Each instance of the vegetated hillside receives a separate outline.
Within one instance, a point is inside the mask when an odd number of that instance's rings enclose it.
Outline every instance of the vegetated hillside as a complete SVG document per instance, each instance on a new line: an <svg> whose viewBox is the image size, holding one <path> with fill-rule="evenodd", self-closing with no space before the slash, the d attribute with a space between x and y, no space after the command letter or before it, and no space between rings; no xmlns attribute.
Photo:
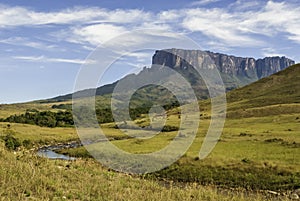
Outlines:
<svg viewBox="0 0 300 201"><path fill-rule="evenodd" d="M103 96L109 94L111 94L113 91L115 86L117 85L118 81L116 81L116 82L99 87L95 90L96 89L88 89L76 92L75 91L75 96L78 94L80 94L81 97L89 97L92 95L90 94L95 94L97 96ZM50 99L38 101L41 103L47 103L60 102L72 100L72 98L74 94L72 93L68 94L55 97Z"/></svg>
<svg viewBox="0 0 300 201"><path fill-rule="evenodd" d="M300 113L300 64L295 65L291 66L286 69L249 85L232 91L227 93L228 109L229 116L240 116L244 117L255 116L259 116L272 115L284 113L286 114L291 113ZM240 113L241 115L236 114Z"/></svg>

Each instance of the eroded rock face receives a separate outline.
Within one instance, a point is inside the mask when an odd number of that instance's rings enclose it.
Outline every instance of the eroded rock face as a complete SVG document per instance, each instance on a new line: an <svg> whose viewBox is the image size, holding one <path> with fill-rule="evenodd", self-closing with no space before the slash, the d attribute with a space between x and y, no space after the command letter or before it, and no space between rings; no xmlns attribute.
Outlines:
<svg viewBox="0 0 300 201"><path fill-rule="evenodd" d="M166 50L157 50L152 58L152 64L167 66L172 68L176 68L185 69L188 64L195 67L206 68L217 68L221 72L221 76L227 76L227 79L233 78L227 82L237 82L237 86L241 86L257 80L275 73L286 68L296 63L292 60L285 57L268 57L261 59L247 58L232 56L224 54L209 52L210 51L193 50L171 49ZM185 58L185 62L181 57Z"/></svg>
<svg viewBox="0 0 300 201"><path fill-rule="evenodd" d="M284 69L289 66L294 65L295 63L294 61L285 57L267 57L263 59L259 59L256 61L256 65L258 78L260 78L268 76Z"/></svg>

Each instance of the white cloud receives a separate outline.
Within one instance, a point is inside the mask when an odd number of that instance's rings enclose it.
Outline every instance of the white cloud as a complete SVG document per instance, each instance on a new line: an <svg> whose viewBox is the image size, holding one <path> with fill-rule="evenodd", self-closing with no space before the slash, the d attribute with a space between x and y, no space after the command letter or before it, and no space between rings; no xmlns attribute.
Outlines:
<svg viewBox="0 0 300 201"><path fill-rule="evenodd" d="M127 31L125 27L113 25L111 24L97 24L93 25L88 25L90 26L72 28L71 33L71 37L65 38L71 42L83 43L86 42L95 46L96 46L105 42Z"/></svg>
<svg viewBox="0 0 300 201"><path fill-rule="evenodd" d="M164 33L162 32L170 31L172 30L172 26L170 24L157 22L145 22L141 24L140 24L133 28L140 29L146 29L153 30L150 32L155 32L153 31Z"/></svg>
<svg viewBox="0 0 300 201"><path fill-rule="evenodd" d="M278 2L269 1L263 9L259 12L255 13L255 17L247 20L246 24L249 28L258 33L262 32L267 34L272 37L277 34L282 34L282 36L286 38L295 42L300 43L300 18L298 17L300 12L300 7L293 4L289 4L285 2L281 2L277 3Z"/></svg>
<svg viewBox="0 0 300 201"><path fill-rule="evenodd" d="M126 56L131 57L135 57L141 59L147 59L152 56L153 56L153 52L133 52L126 54Z"/></svg>
<svg viewBox="0 0 300 201"><path fill-rule="evenodd" d="M125 66L129 66L133 67L130 73L137 73L141 71L144 67L146 67L145 63L133 62L129 62L125 61L121 63L119 63Z"/></svg>
<svg viewBox="0 0 300 201"><path fill-rule="evenodd" d="M207 44L210 48L211 51L219 51L228 52L232 50L233 49L219 42L211 41L210 40Z"/></svg>
<svg viewBox="0 0 300 201"><path fill-rule="evenodd" d="M80 21L84 20L88 20L87 19L91 12L84 12L84 16L83 17L83 12L79 12L75 14L75 12L71 12L70 10L66 10L62 12L45 13L41 12L37 12L20 7L13 7L1 6L0 9L0 27L15 26L31 26L38 25L55 23L56 24L61 24L73 22L80 20Z"/></svg>
<svg viewBox="0 0 300 201"><path fill-rule="evenodd" d="M162 22L170 22L174 21L172 22L179 20L183 15L182 11L180 10L169 10L165 11L162 11L157 15L158 19Z"/></svg>
<svg viewBox="0 0 300 201"><path fill-rule="evenodd" d="M142 38L137 35L133 38L122 38L122 41L119 41L120 38L116 38L117 37L123 34L133 30L149 30L149 35L164 36L168 37L171 30L172 32L172 27L168 24L163 23L147 22L147 21L142 23L129 25L128 24L120 25L99 23L101 24L86 25L78 26L70 28L69 30L58 33L52 34L59 37L64 38L64 40L75 43L84 44L84 46L91 45L95 47L115 38L119 40L114 43L117 45L121 45L125 43L136 44L140 44L145 42L146 38Z"/></svg>
<svg viewBox="0 0 300 201"><path fill-rule="evenodd" d="M254 23L258 24L259 23L265 23L267 28L268 27L270 32L279 32L284 33L286 34L288 39L292 40L298 43L300 43L300 20L299 15L300 11L300 7L292 4L288 4L283 2L279 3L276 3L271 1L266 5L265 12L258 15L258 19Z"/></svg>
<svg viewBox="0 0 300 201"><path fill-rule="evenodd" d="M222 0L201 0L193 2L192 1L191 6L202 6L213 3L221 1Z"/></svg>
<svg viewBox="0 0 300 201"><path fill-rule="evenodd" d="M109 40L127 31L147 28L153 32L157 31L156 35L167 36L163 34L173 31L188 34L189 32L200 33L206 36L209 40L206 44L219 43L224 47L251 47L264 46L265 44L261 36L271 38L278 34L287 39L294 42L300 43L300 20L299 16L300 10L299 4L288 2L277 2L269 1L265 2L239 0L225 8L189 8L174 10L165 10L157 13L134 9L119 9L111 10L95 7L76 7L53 12L39 12L21 7L12 7L0 5L0 27L7 28L17 26L35 26L35 28L44 28L39 25L46 25L57 26L55 33L60 42L66 41L78 44L83 48L91 50L92 48ZM17 37L13 37L1 42L11 44L19 40L21 45L37 48L51 48L51 46L34 41L27 41ZM194 5L206 5L220 0L202 0L191 3ZM139 43L150 38L143 39L138 37L134 40L129 40L126 42Z"/></svg>
<svg viewBox="0 0 300 201"><path fill-rule="evenodd" d="M256 36L264 36L272 38L278 33L283 34L282 36L300 43L300 19L298 16L300 12L300 7L296 5L283 2L277 2L269 1L264 4L259 4L262 9L254 10L237 10L231 11L227 8L217 9L208 9L200 8L187 10L182 26L189 30L196 32L200 32L210 37L217 39L222 43L224 43L230 46L246 46L250 47L264 45L263 41ZM248 6L258 6L258 2L253 2ZM241 4L242 7L241 1L237 1L236 4Z"/></svg>
<svg viewBox="0 0 300 201"><path fill-rule="evenodd" d="M0 39L0 43L2 43L17 46L24 46L39 49L47 50L52 49L57 47L54 45L48 45L44 43L40 42L33 41L28 38L20 37L8 37L10 38Z"/></svg>
<svg viewBox="0 0 300 201"><path fill-rule="evenodd" d="M288 39L295 41L295 42L300 44L300 36L299 29L296 29L298 30L294 30L298 32L291 33L288 37Z"/></svg>
<svg viewBox="0 0 300 201"><path fill-rule="evenodd" d="M45 62L56 63L68 63L79 64L83 64L88 62L92 63L95 61L88 61L80 59L74 59L56 58L52 58L46 57L42 55L43 56L15 56L12 58L16 59L28 61L33 62L42 62L47 63Z"/></svg>
<svg viewBox="0 0 300 201"><path fill-rule="evenodd" d="M150 21L153 19L152 13L143 11L141 10L128 10L116 9L118 10L106 11L105 14L106 16L102 22L104 22L109 23L107 22L114 23L137 23L141 22Z"/></svg>
<svg viewBox="0 0 300 201"><path fill-rule="evenodd" d="M262 51L263 56L265 57L280 56L286 56L285 54L281 53L276 49L275 48L267 47L268 48L263 48Z"/></svg>
<svg viewBox="0 0 300 201"><path fill-rule="evenodd" d="M143 66L150 65L151 63L151 59L153 55L153 51L150 51L146 52L132 52L123 54L123 56L117 60L125 62L130 63L130 65L135 66ZM128 61L133 61L137 63L138 64L133 65Z"/></svg>
<svg viewBox="0 0 300 201"><path fill-rule="evenodd" d="M245 11L254 10L254 9L256 10L260 10L265 5L264 1L257 1L253 0L255 1L243 0L236 0L235 2L229 5L230 6L228 7L234 11L240 11L238 12Z"/></svg>
<svg viewBox="0 0 300 201"><path fill-rule="evenodd" d="M62 10L57 12L38 12L21 7L10 7L2 5L0 8L0 27L19 26L32 26L37 25L60 24L73 24L78 23L82 24L87 23L100 23L98 22L107 23L133 23L146 21L150 21L152 18L151 13L135 9L127 10L123 10L119 9L115 10L110 10L99 8L89 8L77 7L69 9Z"/></svg>
<svg viewBox="0 0 300 201"><path fill-rule="evenodd" d="M245 19L242 19L246 17L238 17L234 14L229 13L221 9L206 9L199 8L195 9L189 9L183 22L182 21L182 26L187 29L191 31L197 32L201 32L207 36L211 38L218 39L221 43L225 43L229 46L254 46L261 45L262 42L257 40L249 35L245 31L239 24Z"/></svg>
<svg viewBox="0 0 300 201"><path fill-rule="evenodd" d="M43 56L15 56L12 58L17 59L31 61L42 61L46 58Z"/></svg>

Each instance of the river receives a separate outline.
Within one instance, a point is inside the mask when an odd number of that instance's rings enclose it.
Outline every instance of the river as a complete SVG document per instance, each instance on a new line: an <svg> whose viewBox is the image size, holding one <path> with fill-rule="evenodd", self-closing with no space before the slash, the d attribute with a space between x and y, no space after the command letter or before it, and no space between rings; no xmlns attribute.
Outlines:
<svg viewBox="0 0 300 201"><path fill-rule="evenodd" d="M82 146L82 144L78 142L75 141L64 144L62 143L60 143L55 145L45 146L42 147L38 149L37 154L38 156L47 158L52 159L70 160L74 160L76 159L75 157L71 157L67 155L56 153L55 150L71 148L75 148L81 146Z"/></svg>

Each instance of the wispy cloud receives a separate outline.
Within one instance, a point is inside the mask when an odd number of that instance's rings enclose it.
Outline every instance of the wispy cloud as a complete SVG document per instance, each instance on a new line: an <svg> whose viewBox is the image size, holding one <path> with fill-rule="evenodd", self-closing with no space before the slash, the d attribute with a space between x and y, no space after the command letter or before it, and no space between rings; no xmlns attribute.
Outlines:
<svg viewBox="0 0 300 201"><path fill-rule="evenodd" d="M264 1L260 1L252 0L253 1L245 0L236 0L236 1L228 6L229 9L235 11L239 11L239 12L243 11L256 10L260 10L263 6L264 8L265 3Z"/></svg>
<svg viewBox="0 0 300 201"><path fill-rule="evenodd" d="M38 62L49 63L47 62L54 63L68 63L79 64L83 64L89 62L89 63L93 63L93 61L88 61L80 59L75 59L57 58L52 58L46 57L42 55L43 56L14 56L13 58L15 59L28 61L33 62Z"/></svg>
<svg viewBox="0 0 300 201"><path fill-rule="evenodd" d="M146 12L136 9L124 10L120 9L114 10L109 10L101 8L96 7L86 8L82 7L78 7L67 9L62 10L57 12L37 12L26 8L20 7L9 7L4 5L0 5L0 27L27 26L45 25L54 24L69 24L82 23L80 24L89 23L133 23L147 21L151 20L152 17L150 12Z"/></svg>
<svg viewBox="0 0 300 201"><path fill-rule="evenodd" d="M221 1L222 0L201 0L193 2L192 1L191 6L202 6L213 3Z"/></svg>
<svg viewBox="0 0 300 201"><path fill-rule="evenodd" d="M287 49L290 49L288 48L279 48L269 47L265 47L267 48L262 48L261 51L263 55L263 56L267 57L278 56L283 56L288 57L286 54L282 53L284 51ZM292 57L290 56L289 56L290 59Z"/></svg>
<svg viewBox="0 0 300 201"><path fill-rule="evenodd" d="M300 18L298 18L298 14L300 11L300 7L293 4L292 3L267 1L267 3L260 3L260 9L244 11L245 10L236 10L232 11L226 8L203 9L205 8L189 9L186 12L186 16L183 21L182 26L189 30L196 32L200 32L210 37L217 39L221 43L225 43L229 46L239 46L244 47L259 46L264 45L263 41L257 36L265 36L272 37L278 33L282 33L282 36L300 43ZM256 1L252 6L257 5Z"/></svg>
<svg viewBox="0 0 300 201"><path fill-rule="evenodd" d="M245 13L243 16L236 17L238 15L227 12L222 9L212 9L208 10L206 9L198 8L196 9L191 9L187 10L185 19L182 23L182 26L187 29L194 32L200 32L211 38L212 40L217 39L220 43L224 43L228 46L258 46L262 44L262 41L257 40L256 38L250 35L251 30L247 31L246 27L240 26L241 22L247 18L249 14Z"/></svg>
<svg viewBox="0 0 300 201"><path fill-rule="evenodd" d="M165 10L158 13L135 9L118 9L112 10L95 7L76 7L53 12L38 12L27 8L19 7L0 6L0 27L7 30L11 27L30 26L42 28L46 25L57 26L52 34L60 40L58 41L69 42L80 45L84 49L90 49L127 31L135 29L144 29L159 30L158 35L168 31L181 32L186 34L193 33L199 33L207 37L206 45L219 43L223 47L262 47L267 45L262 37L267 37L271 38L280 33L287 41L300 43L300 19L298 16L300 12L299 4L288 2L284 2L266 1L268 2L239 0L225 8L216 8L204 7L204 5L211 4L220 0L202 0L191 3L199 8L186 8L175 10ZM10 44L17 44L18 42L22 45L37 48L51 48L51 45L45 44L27 39L16 37L4 39L0 42ZM129 41L138 43L142 40L137 37L135 41Z"/></svg>
<svg viewBox="0 0 300 201"><path fill-rule="evenodd" d="M300 18L298 17L300 12L300 7L292 3L280 2L279 3L271 1L268 1L264 8L259 12L253 13L255 17L247 19L246 24L248 27L258 33L261 32L271 35L274 35L278 33L283 33L286 38L295 42L300 43Z"/></svg>
<svg viewBox="0 0 300 201"><path fill-rule="evenodd" d="M126 54L126 53L120 58L119 59L120 62L124 62L130 64L132 66L140 66L144 67L146 64L150 65L151 63L151 59L153 55L153 54L152 50L151 52L131 52ZM134 65L133 65L133 61L137 63Z"/></svg>
<svg viewBox="0 0 300 201"><path fill-rule="evenodd" d="M31 41L33 40L28 38L22 37L8 37L10 38L0 39L0 43L2 43L17 46L24 46L33 48L46 50L53 49L57 47L56 45L49 45L41 42Z"/></svg>

